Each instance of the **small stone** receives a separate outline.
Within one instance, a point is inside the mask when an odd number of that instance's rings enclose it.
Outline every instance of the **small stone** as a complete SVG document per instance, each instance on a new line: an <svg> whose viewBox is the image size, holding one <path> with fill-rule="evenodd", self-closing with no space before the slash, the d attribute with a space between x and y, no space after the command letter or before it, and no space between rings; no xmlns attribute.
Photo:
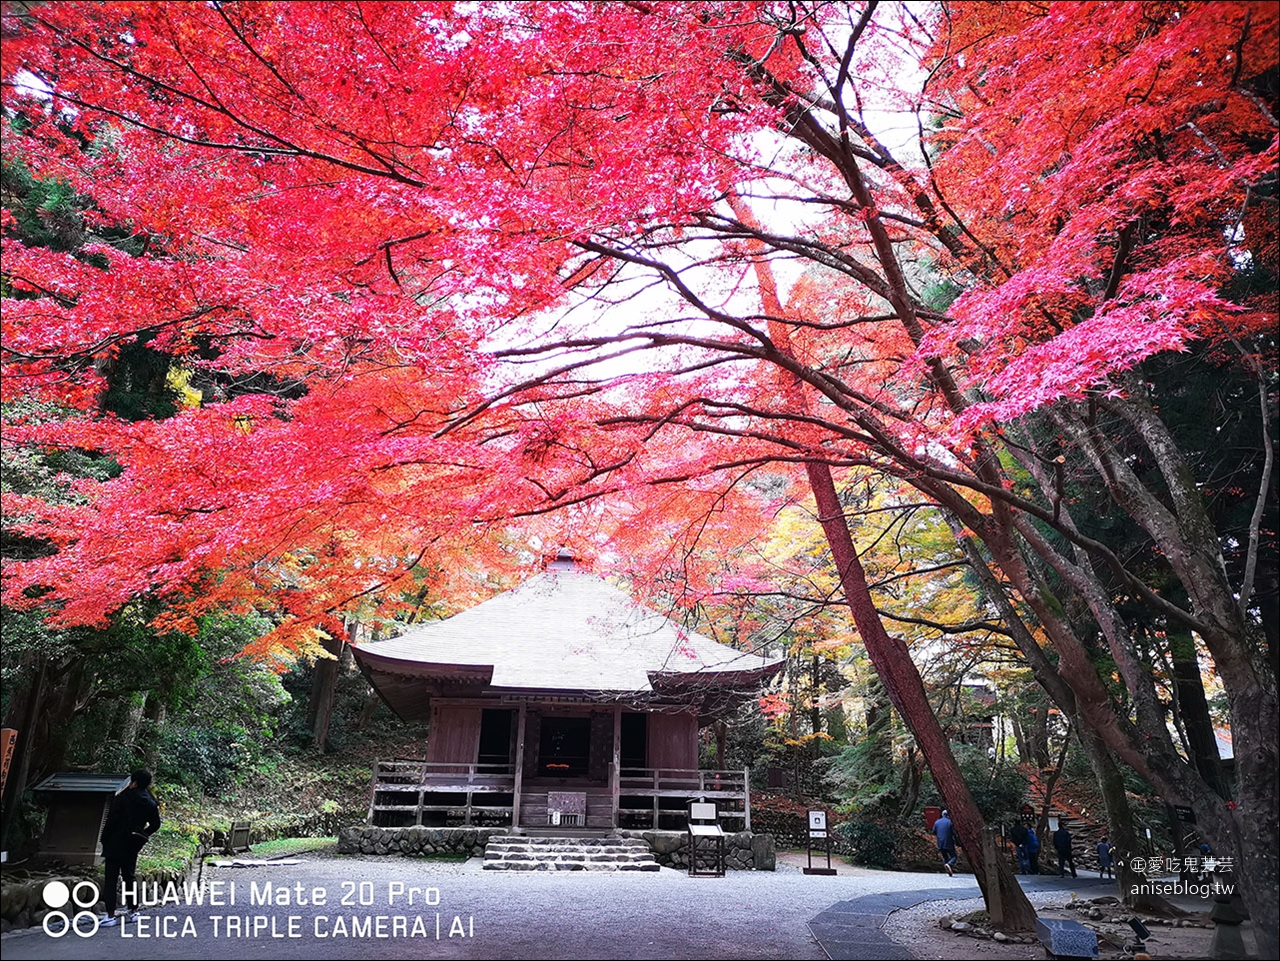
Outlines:
<svg viewBox="0 0 1280 961"><path fill-rule="evenodd" d="M1103 918L1103 913L1101 909L1097 907L1093 907L1089 909L1087 916L1092 920L1099 920Z"/></svg>
<svg viewBox="0 0 1280 961"><path fill-rule="evenodd" d="M972 925L966 922L960 921L955 921L950 926L950 930L958 932L966 932L972 930Z"/></svg>
<svg viewBox="0 0 1280 961"><path fill-rule="evenodd" d="M1003 932L997 931L992 936L995 941L1003 943L1010 940L1009 936Z"/></svg>

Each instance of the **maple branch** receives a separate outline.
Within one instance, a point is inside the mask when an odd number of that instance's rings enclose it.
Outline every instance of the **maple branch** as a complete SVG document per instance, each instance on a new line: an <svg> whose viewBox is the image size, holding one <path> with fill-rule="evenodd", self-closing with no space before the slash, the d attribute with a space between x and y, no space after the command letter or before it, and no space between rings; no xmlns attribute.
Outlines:
<svg viewBox="0 0 1280 961"><path fill-rule="evenodd" d="M964 622L957 624L948 624L917 616L910 616L902 615L877 607L877 612L882 617L902 623L912 624L930 628L944 635L958 634L976 631L983 631L1012 637L1012 632L1001 624L979 620Z"/></svg>
<svg viewBox="0 0 1280 961"><path fill-rule="evenodd" d="M29 16L48 30L99 61L144 84L149 85L225 117L233 123L277 146L271 147L261 144L238 144L205 140L151 124L136 117L100 104L87 102L49 84L54 97L88 110L102 113L163 137L192 145L244 153L271 153L309 157L355 171L393 179L404 184L421 188L429 187L428 181L408 177L392 167L371 167L324 152L302 147L245 119L222 104L201 75L182 54L176 42L173 49L186 63L192 73L211 94L207 99L138 70L130 65L99 52L89 43L59 29L48 21L28 11ZM14 81L4 81L3 85L18 88Z"/></svg>
<svg viewBox="0 0 1280 961"><path fill-rule="evenodd" d="M1124 272L1125 262L1132 248L1133 233L1136 227L1136 221L1130 221L1119 233L1118 244L1112 267L1101 299L1105 303L1115 296Z"/></svg>
<svg viewBox="0 0 1280 961"><path fill-rule="evenodd" d="M731 315L710 306L703 301L682 278L679 271L665 263L637 255L615 247L608 247L591 239L574 241L579 248L634 264L645 266L659 273L688 301L709 317L745 333L759 341L768 350L773 350L773 344L765 333Z"/></svg>
<svg viewBox="0 0 1280 961"><path fill-rule="evenodd" d="M249 41L242 30L236 26L229 17L224 4L214 4L214 9L230 29L235 38L249 51L251 55L269 71L297 100L301 101L304 99L288 80L282 75L274 64L266 59Z"/></svg>
<svg viewBox="0 0 1280 961"><path fill-rule="evenodd" d="M1250 598L1253 593L1260 541L1261 523L1268 503L1274 462L1274 446L1271 433L1269 398L1261 363L1257 367L1264 455L1264 463L1259 485L1258 495L1251 515L1244 573L1239 591L1238 610L1241 620L1245 616Z"/></svg>

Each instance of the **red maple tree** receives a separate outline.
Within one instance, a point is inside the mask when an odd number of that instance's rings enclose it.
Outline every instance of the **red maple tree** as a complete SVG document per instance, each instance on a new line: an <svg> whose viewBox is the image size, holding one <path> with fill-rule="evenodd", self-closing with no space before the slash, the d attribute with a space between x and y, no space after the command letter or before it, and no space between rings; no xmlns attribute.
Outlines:
<svg viewBox="0 0 1280 961"><path fill-rule="evenodd" d="M762 465L803 464L855 614L865 588L837 496L840 470L870 467L902 480L944 510L990 593L1035 612L1057 656L1051 660L1027 632L1019 644L1045 687L1078 721L1095 767L1126 761L1172 802L1192 805L1218 850L1238 852L1254 917L1275 918L1276 690L1252 601L1271 459L1272 366L1260 344L1275 328L1274 299L1224 292L1245 267L1275 270L1276 14L1272 5L1128 3L1083 15L1081 4L959 4L929 14L871 3L834 6L756 3L463 6L448 4L65 4L6 11L7 103L23 117L8 154L91 197L101 223L129 227L141 256L96 243L69 257L5 240L5 283L23 296L4 311L6 397L39 395L91 416L5 429L21 440L109 450L127 469L71 512L15 501L61 551L5 574L9 603L49 587L65 618L95 619L138 591L190 592L221 571L237 571L217 603L245 596L263 559L301 553L311 581L291 612L299 626L321 625L363 588L347 569L384 533L400 543L466 535L474 521L561 508L616 492L694 480L691 497L711 504ZM1194 472L1137 365L1195 342L1221 345L1257 377L1266 453L1243 572L1231 573ZM1235 809L1178 751L1112 582L1149 613L1203 637L1230 699L1237 760ZM96 406L113 353L142 333L189 365L305 384L301 398L258 395L135 426L98 416ZM1102 478L1115 520L1148 537L1188 600L1176 603L1075 520L1062 466ZM926 742L930 723L908 652L864 608L857 624L895 704ZM1090 658L1088 639L1048 594L1046 570L1092 615L1131 695L1135 716L1118 709ZM664 287L670 299L607 324L545 321L543 311L582 293L599 303L647 284ZM1098 418L1132 429L1158 466L1156 481L1135 474ZM913 147L887 146L872 117L889 107L915 114L919 135ZM805 269L785 307L754 267L797 260ZM928 758L944 791L963 792L943 741ZM950 305L922 295L923 266L963 293ZM607 360L645 352L649 369L612 378ZM960 837L977 852L976 820L961 800ZM1030 923L1025 900L1009 901L1011 927ZM1058 446L1044 450L1040 425L1052 424Z"/></svg>

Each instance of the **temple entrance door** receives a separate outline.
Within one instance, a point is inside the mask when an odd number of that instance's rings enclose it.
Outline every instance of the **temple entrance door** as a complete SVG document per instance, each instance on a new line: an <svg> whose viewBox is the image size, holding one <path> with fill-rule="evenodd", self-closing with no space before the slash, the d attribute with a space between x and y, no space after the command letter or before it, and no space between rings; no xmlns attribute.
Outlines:
<svg viewBox="0 0 1280 961"><path fill-rule="evenodd" d="M625 769L644 769L647 765L647 729L648 715L641 713L623 712L621 718L620 766Z"/></svg>
<svg viewBox="0 0 1280 961"><path fill-rule="evenodd" d="M538 775L543 777L572 778L585 778L589 776L590 758L591 724L588 717L566 717L544 716L542 720L539 742Z"/></svg>
<svg viewBox="0 0 1280 961"><path fill-rule="evenodd" d="M481 773L493 773L510 772L513 758L513 718L515 711L508 709L483 709L479 737L478 761Z"/></svg>

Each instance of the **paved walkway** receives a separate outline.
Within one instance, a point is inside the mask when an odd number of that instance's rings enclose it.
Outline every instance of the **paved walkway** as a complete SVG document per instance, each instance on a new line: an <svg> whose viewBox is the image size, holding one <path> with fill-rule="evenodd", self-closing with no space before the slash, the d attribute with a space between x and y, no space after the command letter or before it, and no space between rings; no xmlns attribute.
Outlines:
<svg viewBox="0 0 1280 961"><path fill-rule="evenodd" d="M890 897L898 891L923 891L939 898L973 896L973 878L888 872L859 876L809 877L788 866L775 873L731 872L727 878L694 878L666 868L656 873L587 874L583 872L484 872L477 861L460 864L396 858L307 857L298 865L206 871L206 876L237 884L235 906L171 904L146 908L144 923L103 930L89 939L70 934L55 940L38 928L3 936L3 960L145 957L150 961L210 958L322 959L360 957L362 961L401 958L567 958L810 959L820 961L827 956L809 924L834 905L872 895ZM253 883L261 891L273 881L273 900L288 898L292 903L253 904ZM434 904L408 903L408 887L431 888ZM324 891L326 904L314 904L313 889ZM307 904L296 903L299 883Z"/></svg>
<svg viewBox="0 0 1280 961"><path fill-rule="evenodd" d="M936 888L872 894L834 904L808 922L808 926L830 961L845 961L849 959L911 959L915 957L907 949L890 940L882 929L886 919L894 910L912 907L925 901L953 895L940 893Z"/></svg>
<svg viewBox="0 0 1280 961"><path fill-rule="evenodd" d="M943 898L981 896L972 876L961 875L954 880L967 883L968 890L951 888L942 892L935 886L912 890L887 890L835 903L810 920L808 927L830 961L845 961L849 959L911 959L915 956L905 947L891 940L883 931L885 921L893 911L913 907L923 902ZM1043 876L1032 878L1020 876L1019 880L1027 891L1061 890L1065 896L1074 891L1082 897L1091 897L1114 892L1114 883L1097 879Z"/></svg>
<svg viewBox="0 0 1280 961"><path fill-rule="evenodd" d="M976 897L978 892L972 876L949 878L939 873L871 872L833 877L806 876L787 864L775 873L731 872L727 878L694 878L667 868L655 873L484 872L477 859L463 864L412 859L305 855L300 865L206 870L206 878L235 884L235 904L168 903L145 908L143 922L100 931L87 939L71 933L56 939L37 928L3 936L3 960L145 957L150 961L220 958L318 959L359 957L364 961L405 958L575 959L594 958L784 959L911 958L883 935L883 921L893 910L931 899ZM1100 894L1096 881L1043 878L1036 885ZM272 897L262 902L269 881Z"/></svg>

